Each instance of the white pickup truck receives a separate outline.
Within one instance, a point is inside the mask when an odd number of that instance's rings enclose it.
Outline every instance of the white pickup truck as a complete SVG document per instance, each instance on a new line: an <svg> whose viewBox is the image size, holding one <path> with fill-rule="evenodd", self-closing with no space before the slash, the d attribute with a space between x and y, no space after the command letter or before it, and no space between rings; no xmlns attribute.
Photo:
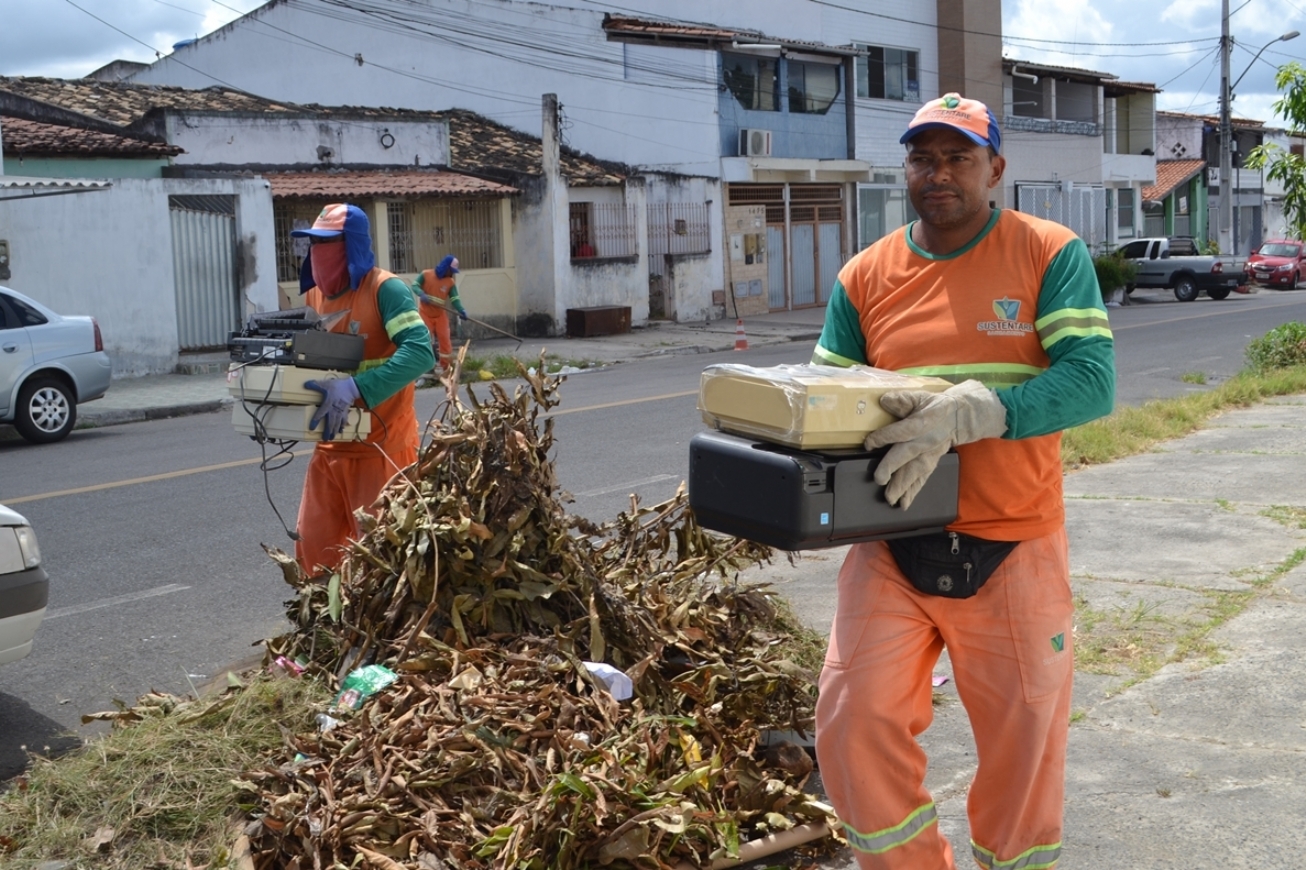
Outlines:
<svg viewBox="0 0 1306 870"><path fill-rule="evenodd" d="M1212 299L1223 300L1240 285L1248 281L1242 262L1232 257L1201 254L1194 239L1186 237L1136 239L1119 247L1118 253L1138 266L1138 273L1133 283L1125 289L1131 293L1135 287L1173 289L1176 298L1183 303L1193 301L1203 292Z"/></svg>

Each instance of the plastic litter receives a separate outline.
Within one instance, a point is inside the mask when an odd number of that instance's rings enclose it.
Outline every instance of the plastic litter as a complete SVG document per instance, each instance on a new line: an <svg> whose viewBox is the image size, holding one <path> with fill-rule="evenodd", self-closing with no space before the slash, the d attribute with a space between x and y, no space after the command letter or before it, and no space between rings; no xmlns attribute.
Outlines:
<svg viewBox="0 0 1306 870"><path fill-rule="evenodd" d="M360 709L365 699L394 682L399 677L396 673L381 665L370 665L353 670L343 681L341 692L336 696L334 708L338 710L355 710Z"/></svg>
<svg viewBox="0 0 1306 870"><path fill-rule="evenodd" d="M932 678L932 685L935 687L941 686L947 682L949 678L945 675L941 674L935 674Z"/></svg>
<svg viewBox="0 0 1306 870"><path fill-rule="evenodd" d="M605 663L599 663L587 661L583 663L587 670L601 682L615 700L622 701L630 698L633 694L633 684L630 678L623 672L612 666Z"/></svg>

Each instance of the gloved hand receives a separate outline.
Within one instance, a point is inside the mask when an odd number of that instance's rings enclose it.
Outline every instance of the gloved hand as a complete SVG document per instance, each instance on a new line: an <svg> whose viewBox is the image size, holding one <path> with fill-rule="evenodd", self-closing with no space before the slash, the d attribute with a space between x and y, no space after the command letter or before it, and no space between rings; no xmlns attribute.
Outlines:
<svg viewBox="0 0 1306 870"><path fill-rule="evenodd" d="M348 420L349 410L361 396L353 377L306 381L303 386L321 393L324 397L310 420L310 429L316 429L319 423L323 423L322 437L324 441L330 441L343 430Z"/></svg>
<svg viewBox="0 0 1306 870"><path fill-rule="evenodd" d="M886 487L885 493L887 501L907 509L943 456L951 447L1001 435L1007 431L1006 409L995 393L976 380L967 380L938 394L917 390L899 390L886 393L879 400L882 408L901 419L869 434L865 440L867 450L894 444L879 464L874 474L875 482Z"/></svg>
<svg viewBox="0 0 1306 870"><path fill-rule="evenodd" d="M466 321L468 318L468 313L464 310L459 310L457 313L460 321Z"/></svg>

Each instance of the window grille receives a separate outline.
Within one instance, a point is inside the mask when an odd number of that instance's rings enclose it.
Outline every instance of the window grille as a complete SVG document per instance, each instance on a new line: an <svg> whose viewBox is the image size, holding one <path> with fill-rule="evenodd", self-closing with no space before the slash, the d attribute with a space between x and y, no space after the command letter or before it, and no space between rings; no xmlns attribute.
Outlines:
<svg viewBox="0 0 1306 870"><path fill-rule="evenodd" d="M421 200L410 203L412 251L410 263L403 271L418 271L432 267L448 253L459 258L461 270L499 268L503 266L503 229L500 224L500 200Z"/></svg>
<svg viewBox="0 0 1306 870"><path fill-rule="evenodd" d="M677 254L708 253L711 249L708 216L708 207L706 203L654 203L647 206L649 266L651 274L663 275L664 255Z"/></svg>
<svg viewBox="0 0 1306 870"><path fill-rule="evenodd" d="M398 273L406 273L416 271L413 265L414 258L412 224L411 218L412 204L405 202L388 202L387 207L390 257L389 270Z"/></svg>
<svg viewBox="0 0 1306 870"><path fill-rule="evenodd" d="M635 207L620 203L575 202L570 204L569 214L571 258L576 260L635 256L638 252L636 234L637 220Z"/></svg>

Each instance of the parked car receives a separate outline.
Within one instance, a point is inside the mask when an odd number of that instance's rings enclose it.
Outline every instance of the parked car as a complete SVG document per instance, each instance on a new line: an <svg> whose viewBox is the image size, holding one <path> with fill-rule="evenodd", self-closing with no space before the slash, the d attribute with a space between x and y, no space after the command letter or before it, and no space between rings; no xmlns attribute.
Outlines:
<svg viewBox="0 0 1306 870"><path fill-rule="evenodd" d="M104 396L110 384L112 363L104 350L100 329L94 318L83 316L63 316L16 291L0 285L0 423L12 423L23 438L34 443L49 443L65 438L75 425L78 405Z"/></svg>
<svg viewBox="0 0 1306 870"><path fill-rule="evenodd" d="M1136 287L1173 289L1176 299L1183 302L1193 301L1203 292L1212 299L1221 300L1248 280L1241 263L1235 258L1201 254L1194 239L1190 237L1137 239L1121 246L1118 253L1138 266L1137 275L1132 285L1126 288L1130 293Z"/></svg>
<svg viewBox="0 0 1306 870"><path fill-rule="evenodd" d="M48 578L42 565L40 552L34 531L23 516L0 504L0 665L16 661L30 654L34 636L46 612L48 596Z"/></svg>
<svg viewBox="0 0 1306 870"><path fill-rule="evenodd" d="M1301 241L1280 239L1266 241L1249 255L1245 271L1251 281L1267 286L1279 286L1288 289L1293 289L1299 284L1304 271L1303 264L1306 259L1306 248Z"/></svg>

